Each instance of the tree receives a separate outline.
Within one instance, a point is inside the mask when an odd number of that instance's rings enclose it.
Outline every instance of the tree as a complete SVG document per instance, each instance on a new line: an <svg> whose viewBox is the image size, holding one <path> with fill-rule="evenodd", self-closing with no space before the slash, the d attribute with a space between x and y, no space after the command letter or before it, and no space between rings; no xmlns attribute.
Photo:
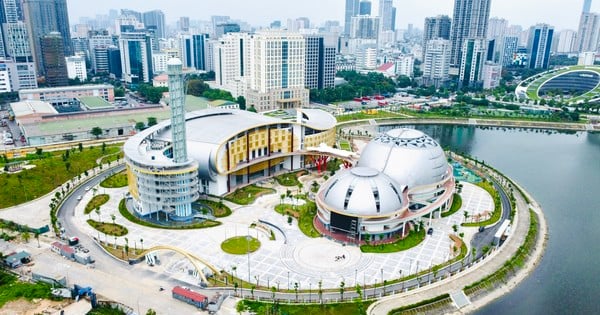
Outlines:
<svg viewBox="0 0 600 315"><path fill-rule="evenodd" d="M155 117L148 117L147 120L147 126L149 127L153 126L157 124L157 118Z"/></svg>
<svg viewBox="0 0 600 315"><path fill-rule="evenodd" d="M345 300L344 299L344 292L345 282L343 280L340 282L340 286L339 290L341 298L341 301Z"/></svg>
<svg viewBox="0 0 600 315"><path fill-rule="evenodd" d="M239 108L242 110L246 110L246 100L243 95L242 97L241 95L237 97L237 103L239 104Z"/></svg>
<svg viewBox="0 0 600 315"><path fill-rule="evenodd" d="M141 131L145 129L145 125L144 122L136 122L135 127L136 130Z"/></svg>
<svg viewBox="0 0 600 315"><path fill-rule="evenodd" d="M96 207L95 212L97 215L100 223L102 222L101 219L100 214L101 216L101 212L100 207Z"/></svg>
<svg viewBox="0 0 600 315"><path fill-rule="evenodd" d="M39 238L40 234L37 230L34 234L34 236L38 243L38 249L40 246Z"/></svg>
<svg viewBox="0 0 600 315"><path fill-rule="evenodd" d="M247 111L256 113L257 111L254 105L251 105L248 109L247 107Z"/></svg>
<svg viewBox="0 0 600 315"><path fill-rule="evenodd" d="M146 313L146 315L157 315L157 312L156 311L152 309L148 309Z"/></svg>
<svg viewBox="0 0 600 315"><path fill-rule="evenodd" d="M111 214L111 218L114 226L115 222L116 216L113 214Z"/></svg>
<svg viewBox="0 0 600 315"><path fill-rule="evenodd" d="M298 282L294 282L294 290L295 294L296 302L298 301L298 289L299 285Z"/></svg>
<svg viewBox="0 0 600 315"><path fill-rule="evenodd" d="M204 81L197 79L192 79L187 81L187 94L199 97L206 91L210 89L210 87Z"/></svg>
<svg viewBox="0 0 600 315"><path fill-rule="evenodd" d="M28 230L29 229L25 229L21 234L21 236L24 242L28 243L30 239L31 236Z"/></svg>
<svg viewBox="0 0 600 315"><path fill-rule="evenodd" d="M72 164L68 161L66 161L65 164L66 171L69 172L71 165Z"/></svg>
<svg viewBox="0 0 600 315"><path fill-rule="evenodd" d="M107 147L105 142L103 142L101 146L101 150L103 154L104 152L105 154L106 148Z"/></svg>
<svg viewBox="0 0 600 315"><path fill-rule="evenodd" d="M83 147L82 143L78 143L78 148L79 152L82 152L83 151Z"/></svg>
<svg viewBox="0 0 600 315"><path fill-rule="evenodd" d="M93 127L90 132L92 135L96 137L96 139L99 139L100 135L102 135L103 131L100 127Z"/></svg>
<svg viewBox="0 0 600 315"><path fill-rule="evenodd" d="M123 97L125 96L125 92L124 88L115 88L114 91L114 96L117 97Z"/></svg>

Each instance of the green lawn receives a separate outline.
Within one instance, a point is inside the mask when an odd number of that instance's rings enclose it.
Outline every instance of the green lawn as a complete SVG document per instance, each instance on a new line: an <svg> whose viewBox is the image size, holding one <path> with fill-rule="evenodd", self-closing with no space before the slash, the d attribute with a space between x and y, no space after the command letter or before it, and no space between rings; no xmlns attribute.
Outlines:
<svg viewBox="0 0 600 315"><path fill-rule="evenodd" d="M101 160L101 164L111 163L124 157L124 153L123 152L119 152L119 153L104 157Z"/></svg>
<svg viewBox="0 0 600 315"><path fill-rule="evenodd" d="M499 192L495 189L492 183L488 181L482 181L482 182L475 184L485 190L491 195L494 202L494 209L490 219L484 221L476 222L463 223L462 226L469 227L487 226L488 225L494 224L500 220L502 212L502 209Z"/></svg>
<svg viewBox="0 0 600 315"><path fill-rule="evenodd" d="M126 313L117 308L113 308L110 306L100 306L94 309L93 309L85 315L125 315Z"/></svg>
<svg viewBox="0 0 600 315"><path fill-rule="evenodd" d="M238 312L240 310L247 309L259 315L274 314L301 315L362 315L373 301L345 303L325 304L294 305L280 304L273 305L273 303L244 300L237 305ZM317 294L315 288L315 297Z"/></svg>
<svg viewBox="0 0 600 315"><path fill-rule="evenodd" d="M99 186L106 188L117 188L126 187L128 184L128 180L127 175L125 171L122 171L122 172L115 174L101 182Z"/></svg>
<svg viewBox="0 0 600 315"><path fill-rule="evenodd" d="M51 156L46 158L30 161L30 164L37 166L34 168L22 171L16 174L0 174L0 201L0 209L20 204L40 197L50 192L58 186L64 183L68 180L96 166L96 160L103 156L116 153L120 150L120 146L107 147L103 154L100 146L92 148L85 148L82 153L75 149L69 150L69 156L64 162L62 157L66 151L60 151L52 152Z"/></svg>
<svg viewBox="0 0 600 315"><path fill-rule="evenodd" d="M275 211L283 215L289 215L297 219L298 219L299 229L307 236L312 238L321 237L320 233L315 229L313 222L314 217L317 212L316 205L313 201L305 200L306 204L299 206L295 206L291 204L280 204L275 206Z"/></svg>
<svg viewBox="0 0 600 315"><path fill-rule="evenodd" d="M298 177L303 175L307 172L302 170L301 171L293 172L280 175L275 177L276 180L280 185L288 187L297 187L300 182L299 183Z"/></svg>
<svg viewBox="0 0 600 315"><path fill-rule="evenodd" d="M449 211L443 212L441 216L443 217L447 217L459 211L462 206L462 199L460 195L456 193L455 193L453 197L453 201L451 207Z"/></svg>
<svg viewBox="0 0 600 315"><path fill-rule="evenodd" d="M266 188L259 187L255 185L251 185L238 189L233 192L228 194L223 198L234 203L241 205L248 205L252 203L259 197L268 194L276 192L274 189Z"/></svg>
<svg viewBox="0 0 600 315"><path fill-rule="evenodd" d="M259 249L261 244L259 240L251 236L248 242L248 236L239 236L231 238L227 239L221 243L221 249L225 252L231 254L238 255L242 255L254 252Z"/></svg>
<svg viewBox="0 0 600 315"><path fill-rule="evenodd" d="M350 145L349 141L345 140L341 140L339 141L340 149L348 151L352 151L351 145Z"/></svg>
<svg viewBox="0 0 600 315"><path fill-rule="evenodd" d="M369 119L388 118L399 118L403 117L397 114L385 111L379 110L374 114L367 114L362 112L336 116L337 121L339 122L343 122L355 120Z"/></svg>
<svg viewBox="0 0 600 315"><path fill-rule="evenodd" d="M104 234L118 237L126 235L128 232L127 228L118 224L117 224L110 222L98 222L94 220L88 218L87 223L95 229Z"/></svg>
<svg viewBox="0 0 600 315"><path fill-rule="evenodd" d="M213 212L214 217L220 218L229 216L232 212L231 209L227 206L220 202L215 201L211 200L199 200L195 203L199 204L203 204L211 208Z"/></svg>
<svg viewBox="0 0 600 315"><path fill-rule="evenodd" d="M110 197L108 194L101 194L95 196L89 201L84 210L84 214L88 214L95 210L96 208L101 206L108 202Z"/></svg>
<svg viewBox="0 0 600 315"><path fill-rule="evenodd" d="M197 223L182 225L177 225L165 226L151 223L140 219L135 216L127 210L125 203L125 199L122 199L119 204L119 213L128 220L133 223L144 226L153 228L162 229L172 230L191 229L195 229L208 228L221 225L221 222L217 221L207 220Z"/></svg>
<svg viewBox="0 0 600 315"><path fill-rule="evenodd" d="M403 239L390 244L374 245L364 245L360 246L361 251L367 253L390 253L402 251L412 248L419 245L425 238L426 234L425 228L421 228L420 231L411 231L407 237Z"/></svg>
<svg viewBox="0 0 600 315"><path fill-rule="evenodd" d="M31 283L18 281L16 276L0 270L0 308L8 302L23 298L30 301L34 299L51 299L51 287L49 284L41 283Z"/></svg>

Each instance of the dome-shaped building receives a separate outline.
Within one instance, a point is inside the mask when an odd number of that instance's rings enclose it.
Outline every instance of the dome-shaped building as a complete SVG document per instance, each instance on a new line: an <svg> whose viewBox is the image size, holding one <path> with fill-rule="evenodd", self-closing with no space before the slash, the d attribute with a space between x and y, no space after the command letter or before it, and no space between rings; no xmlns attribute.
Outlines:
<svg viewBox="0 0 600 315"><path fill-rule="evenodd" d="M341 171L322 186L316 198L318 211L316 226L324 233L344 233L350 241L365 240L365 235L376 236L385 239L400 234L404 234L409 223L427 215L432 216L434 212L441 212L451 205L454 188L454 181L452 170L440 145L432 138L420 131L402 128L389 131L375 137L365 148L356 167L350 170Z"/></svg>

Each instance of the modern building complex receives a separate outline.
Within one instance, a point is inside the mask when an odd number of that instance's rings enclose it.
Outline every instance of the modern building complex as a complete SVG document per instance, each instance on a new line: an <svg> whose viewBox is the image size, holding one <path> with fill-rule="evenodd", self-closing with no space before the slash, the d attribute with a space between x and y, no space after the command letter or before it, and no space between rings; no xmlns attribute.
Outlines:
<svg viewBox="0 0 600 315"><path fill-rule="evenodd" d="M119 45L121 60L121 66L124 80L128 83L150 82L153 76L152 61L152 42L151 35L144 31L131 31L127 32L122 32L119 41Z"/></svg>
<svg viewBox="0 0 600 315"><path fill-rule="evenodd" d="M468 39L464 41L463 50L461 54L462 60L461 60L459 76L459 86L472 86L478 84L481 80L481 73L485 59L486 44L484 39Z"/></svg>
<svg viewBox="0 0 600 315"><path fill-rule="evenodd" d="M600 14L590 12L589 9L591 4L587 0L580 18L579 25L577 33L575 42L574 51L577 52L598 51L599 47L600 31Z"/></svg>
<svg viewBox="0 0 600 315"><path fill-rule="evenodd" d="M575 104L587 101L594 101L600 99L600 67L596 66L572 66L547 71L522 81L515 91L516 96L520 98L525 98L533 100L537 100L547 97L549 93L560 96L563 101L571 104Z"/></svg>
<svg viewBox="0 0 600 315"><path fill-rule="evenodd" d="M451 206L455 183L452 170L441 147L436 141L419 131L410 129L394 129L376 137L365 147L355 168L340 171L321 186L316 197L318 212L315 222L316 227L324 234L338 234L345 235L347 241L359 243L370 240L386 240L394 237L407 235L410 225L416 225L425 216L433 216L434 211L439 213Z"/></svg>
<svg viewBox="0 0 600 315"><path fill-rule="evenodd" d="M221 109L210 109L187 114L185 120L187 151L191 161L186 164L174 164L175 152L171 121L166 121L142 131L129 139L124 146L129 178L130 192L136 203L136 211L141 215L147 215L159 212L174 214L175 201L169 194L175 193L168 183L174 181L173 177L181 176L186 179L186 195L190 198L201 194L223 195L239 187L274 175L278 173L303 168L310 163L305 156L312 154L306 149L316 147L324 143L332 147L335 141L335 118L322 110L306 109L291 110L291 120L287 120L241 110Z"/></svg>
<svg viewBox="0 0 600 315"><path fill-rule="evenodd" d="M68 86L68 74L64 51L63 40L61 34L57 32L52 32L42 37L41 42L42 57L45 68L45 74L46 84L51 87Z"/></svg>
<svg viewBox="0 0 600 315"><path fill-rule="evenodd" d="M449 79L449 75L451 48L451 43L449 40L441 39L435 39L433 40L429 40L424 50L424 55L422 67L423 71L423 83L429 85L434 85L438 87L444 84Z"/></svg>
<svg viewBox="0 0 600 315"><path fill-rule="evenodd" d="M336 71L336 40L330 36L318 35L305 35L306 42L305 45L306 49L305 58L305 86L309 89L316 89L333 88Z"/></svg>
<svg viewBox="0 0 600 315"><path fill-rule="evenodd" d="M197 34L191 35L185 34L180 36L180 54L183 64L185 68L193 68L199 70L207 70L206 43L209 39L209 34Z"/></svg>
<svg viewBox="0 0 600 315"><path fill-rule="evenodd" d="M345 3L344 27L344 33L345 35L349 35L351 30L351 23L352 17L358 15L360 11L360 1L358 0L346 0Z"/></svg>
<svg viewBox="0 0 600 315"><path fill-rule="evenodd" d="M114 102L114 87L111 85L82 85L80 86L73 86L53 88L28 89L20 90L19 95L20 100L34 100L49 101L59 99L66 99L77 98L87 96L98 96L109 102Z"/></svg>
<svg viewBox="0 0 600 315"><path fill-rule="evenodd" d="M451 20L448 16L444 15L440 15L435 17L429 17L425 18L423 38L423 52L425 52L429 41L435 39L439 39L450 40Z"/></svg>

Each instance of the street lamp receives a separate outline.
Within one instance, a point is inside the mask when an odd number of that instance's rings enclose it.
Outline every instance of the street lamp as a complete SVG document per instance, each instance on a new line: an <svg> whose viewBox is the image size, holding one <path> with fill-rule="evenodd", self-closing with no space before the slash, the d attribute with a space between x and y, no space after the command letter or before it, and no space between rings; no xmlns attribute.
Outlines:
<svg viewBox="0 0 600 315"><path fill-rule="evenodd" d="M248 281L249 285L251 283L250 278L250 250L249 245L251 238L251 236L249 235L246 236L247 244L247 253L248 271Z"/></svg>
<svg viewBox="0 0 600 315"><path fill-rule="evenodd" d="M288 291L289 291L290 280L289 279L290 273L288 270L287 275L287 281L288 285L287 283Z"/></svg>

